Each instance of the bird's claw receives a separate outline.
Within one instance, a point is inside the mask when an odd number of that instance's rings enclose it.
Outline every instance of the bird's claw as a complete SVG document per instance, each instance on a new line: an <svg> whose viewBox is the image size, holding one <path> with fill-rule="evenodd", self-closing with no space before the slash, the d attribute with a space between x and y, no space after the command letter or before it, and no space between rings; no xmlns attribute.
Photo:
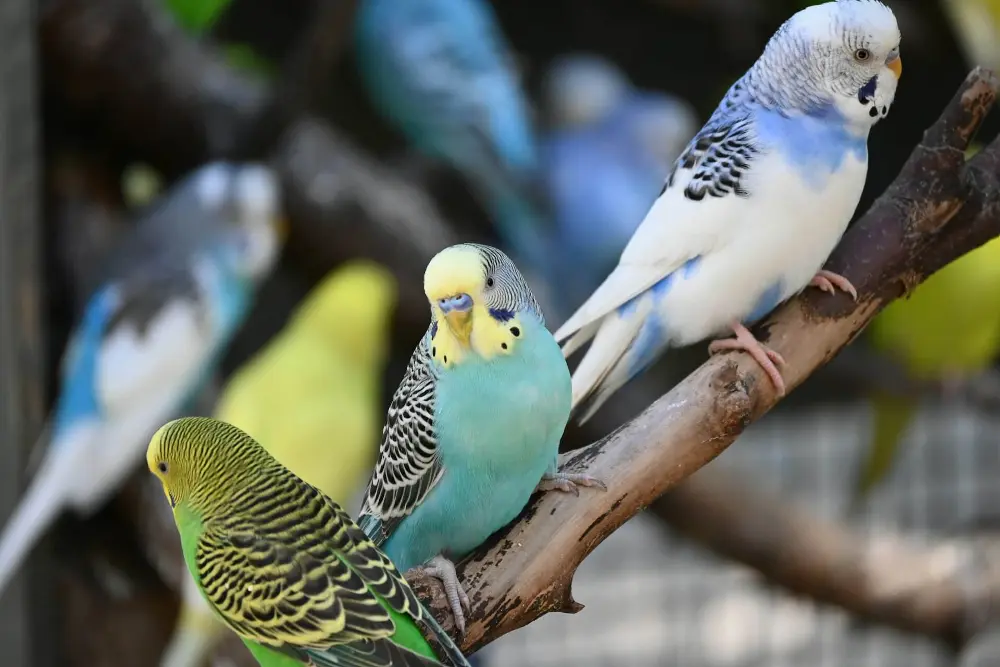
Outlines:
<svg viewBox="0 0 1000 667"><path fill-rule="evenodd" d="M857 290L849 280L842 276L827 270L820 270L811 280L809 285L816 287L823 291L831 294L835 294L837 289L845 292L851 296L852 300L856 301L858 297Z"/></svg>
<svg viewBox="0 0 1000 667"><path fill-rule="evenodd" d="M599 479L585 474L556 472L558 473L548 473L544 474L535 491L551 491L555 490L579 496L579 487L598 488L605 491L607 490L606 484Z"/></svg>
<svg viewBox="0 0 1000 667"><path fill-rule="evenodd" d="M746 327L735 322L732 326L736 338L729 338L712 341L709 346L709 353L714 354L731 350L738 350L747 352L761 367L770 378L779 396L783 396L786 392L786 387L778 366L784 366L786 363L783 357L777 352L760 343Z"/></svg>
<svg viewBox="0 0 1000 667"><path fill-rule="evenodd" d="M440 580L452 611L456 628L459 635L464 635L466 627L465 612L471 611L471 602L466 592L458 579L456 570L453 562L443 556L439 555L431 559L421 568L425 574L432 576Z"/></svg>

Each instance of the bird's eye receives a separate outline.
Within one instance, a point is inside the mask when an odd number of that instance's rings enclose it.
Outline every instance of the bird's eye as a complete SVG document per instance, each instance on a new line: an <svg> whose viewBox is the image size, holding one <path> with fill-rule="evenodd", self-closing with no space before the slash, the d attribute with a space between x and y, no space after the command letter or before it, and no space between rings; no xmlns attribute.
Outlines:
<svg viewBox="0 0 1000 667"><path fill-rule="evenodd" d="M168 471L168 465L166 462L162 461L157 464L158 471L162 474L166 474Z"/></svg>
<svg viewBox="0 0 1000 667"><path fill-rule="evenodd" d="M486 281L486 286L489 287L493 287L494 285L494 280L492 277L488 277Z"/></svg>
<svg viewBox="0 0 1000 667"><path fill-rule="evenodd" d="M862 48L856 50L854 53L854 58L860 62L864 62L869 60L871 56L871 52L867 49Z"/></svg>

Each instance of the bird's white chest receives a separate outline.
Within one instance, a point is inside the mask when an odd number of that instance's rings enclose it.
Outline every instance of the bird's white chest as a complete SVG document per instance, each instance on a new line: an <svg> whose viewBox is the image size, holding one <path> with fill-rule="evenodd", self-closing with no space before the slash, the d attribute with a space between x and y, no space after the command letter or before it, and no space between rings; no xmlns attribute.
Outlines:
<svg viewBox="0 0 1000 667"><path fill-rule="evenodd" d="M703 254L696 265L664 295L658 309L675 345L686 345L727 331L731 322L737 320L742 322L788 298L804 288L830 255L844 232L857 206L865 182L867 161L848 154L839 169L825 177L820 187L804 178L781 157L773 154L762 156L749 183L750 198L731 198L729 220L722 226L712 250Z"/></svg>

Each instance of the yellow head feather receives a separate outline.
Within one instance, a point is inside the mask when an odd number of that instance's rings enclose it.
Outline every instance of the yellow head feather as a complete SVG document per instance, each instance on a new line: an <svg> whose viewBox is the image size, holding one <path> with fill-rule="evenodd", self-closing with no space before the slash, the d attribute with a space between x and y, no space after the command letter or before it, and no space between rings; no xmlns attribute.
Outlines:
<svg viewBox="0 0 1000 667"><path fill-rule="evenodd" d="M534 300L513 263L500 250L474 244L462 244L443 249L431 260L425 272L424 289L432 310L432 319L437 325L431 344L431 355L446 367L463 362L471 352L485 359L512 352L521 328L514 308L530 304L535 307ZM508 319L498 320L494 315L490 304L500 298L510 302L505 312ZM504 294L496 297L498 291Z"/></svg>
<svg viewBox="0 0 1000 667"><path fill-rule="evenodd" d="M205 417L186 417L168 422L154 433L147 450L147 467L160 481L171 507L176 508L179 503L187 503L192 509L204 511L229 506L233 498L269 474L279 474L284 469L262 447L243 431L227 423Z"/></svg>
<svg viewBox="0 0 1000 667"><path fill-rule="evenodd" d="M447 248L439 252L430 262L425 270L424 283L425 294L434 308L439 300L461 293L466 293L473 297L473 301L482 301L482 292L485 286L485 269L482 256L474 245L461 244Z"/></svg>

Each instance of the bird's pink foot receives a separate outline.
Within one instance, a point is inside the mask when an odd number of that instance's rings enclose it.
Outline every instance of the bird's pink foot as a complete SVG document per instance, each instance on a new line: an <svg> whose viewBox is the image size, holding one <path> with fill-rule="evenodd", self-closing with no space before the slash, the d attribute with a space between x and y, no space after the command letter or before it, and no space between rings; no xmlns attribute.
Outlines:
<svg viewBox="0 0 1000 667"><path fill-rule="evenodd" d="M760 343L746 327L739 323L732 323L732 328L736 338L719 339L711 342L709 346L709 353L713 354L733 350L742 350L751 355L768 375L774 385L779 396L783 396L786 392L785 384L777 365L785 365L785 361L780 354Z"/></svg>
<svg viewBox="0 0 1000 667"><path fill-rule="evenodd" d="M419 568L426 574L437 578L441 581L454 617L455 625L459 635L464 635L466 626L465 611L469 611L471 607L469 597L458 579L454 563L443 556L437 555Z"/></svg>
<svg viewBox="0 0 1000 667"><path fill-rule="evenodd" d="M857 300L857 291L850 281L840 275L827 270L820 270L812 279L809 284L831 294L835 294L837 288L845 292L851 296L852 300Z"/></svg>
<svg viewBox="0 0 1000 667"><path fill-rule="evenodd" d="M572 473L557 473L545 473L535 490L538 491L551 491L555 490L579 496L579 486L597 488L607 491L607 487L603 481L588 475Z"/></svg>

